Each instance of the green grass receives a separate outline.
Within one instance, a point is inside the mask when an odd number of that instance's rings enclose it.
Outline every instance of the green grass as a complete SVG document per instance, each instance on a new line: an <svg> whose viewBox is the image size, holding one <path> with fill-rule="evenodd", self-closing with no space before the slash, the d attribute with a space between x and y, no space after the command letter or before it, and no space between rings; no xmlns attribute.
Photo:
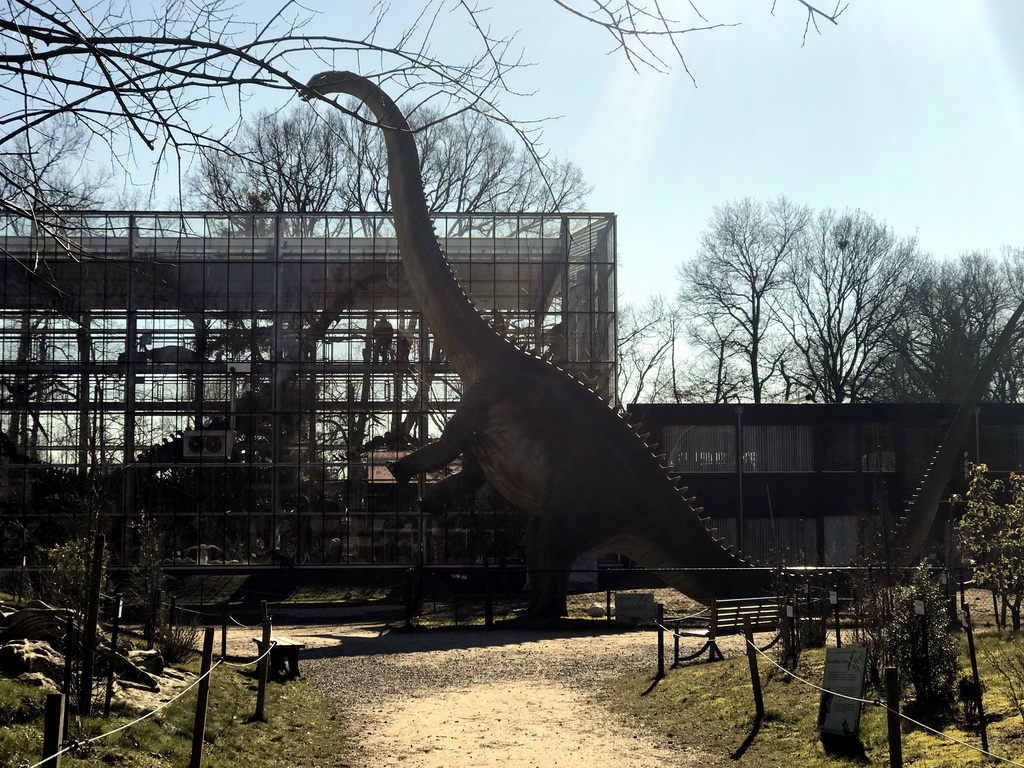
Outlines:
<svg viewBox="0 0 1024 768"><path fill-rule="evenodd" d="M315 768L345 765L336 758L345 738L332 710L304 679L269 684L265 710L266 722L252 721L257 691L253 672L223 665L213 672L203 760L203 768ZM189 765L196 696L195 688L154 716L123 731L88 745L83 750L63 755L62 767L118 765L127 768L168 768ZM41 705L43 693L0 679L0 766L32 765L41 759L42 732ZM80 741L117 728L143 713L119 710L106 720L95 717L72 723L71 733Z"/></svg>
<svg viewBox="0 0 1024 768"><path fill-rule="evenodd" d="M708 766L742 765L753 768L784 765L805 768L835 768L839 766L889 766L885 709L866 705L861 716L860 742L826 752L815 729L819 692L776 671L763 658L760 664L766 715L755 732L754 704L747 659L737 658L721 662L692 664L668 670L666 677L655 683L653 676L635 676L619 680L606 687L607 706L641 722L657 740L677 750L688 747L709 753ZM987 727L991 752L1020 762L1024 760L1024 726L991 663L993 650L1013 650L1006 637L993 634L979 637L981 674L986 686L984 704L991 721ZM905 722L902 738L904 763L919 768L956 768L989 764L980 753ZM967 728L958 716L930 725L955 738L980 747L981 741L976 727ZM797 674L811 682L821 684L824 650L804 651ZM884 698L876 691L867 691L866 699ZM969 662L964 655L964 668L969 670ZM739 764L732 756L740 754Z"/></svg>

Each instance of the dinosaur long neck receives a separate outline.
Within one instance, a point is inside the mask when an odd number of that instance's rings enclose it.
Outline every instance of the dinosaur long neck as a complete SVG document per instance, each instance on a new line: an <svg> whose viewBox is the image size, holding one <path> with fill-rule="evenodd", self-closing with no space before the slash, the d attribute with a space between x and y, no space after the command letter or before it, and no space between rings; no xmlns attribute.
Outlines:
<svg viewBox="0 0 1024 768"><path fill-rule="evenodd" d="M465 384L471 384L496 367L499 360L514 352L514 347L493 331L461 289L439 245L427 207L414 136L407 120L393 100L374 83L354 73L325 73L331 76L330 90L351 95L364 102L376 118L383 132L388 158L389 186L401 260L408 280L421 308L427 326Z"/></svg>

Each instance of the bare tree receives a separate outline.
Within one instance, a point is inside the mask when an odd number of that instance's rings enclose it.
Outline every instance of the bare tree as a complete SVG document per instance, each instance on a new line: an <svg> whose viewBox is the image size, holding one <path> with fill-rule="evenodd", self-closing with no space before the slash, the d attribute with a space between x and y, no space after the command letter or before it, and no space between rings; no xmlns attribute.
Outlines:
<svg viewBox="0 0 1024 768"><path fill-rule="evenodd" d="M409 20L386 4L369 0L365 14L345 14L354 20L349 35L324 35L311 31L313 14L291 0L263 19L236 16L237 6L223 0L196 3L173 0L144 16L125 14L127 6L108 0L86 7L76 4L64 8L22 0L8 0L7 13L0 20L0 88L8 97L0 117L0 145L6 145L51 121L69 116L128 167L157 165L198 148L222 148L234 125L224 126L223 115L241 116L243 103L257 89L277 89L294 94L315 71L346 66L386 81L396 96L415 89L417 101L431 100L448 116L472 109L512 124L522 138L529 139L528 130L503 114L499 102L512 74L528 65L511 32L495 31L487 9L458 0L426 0L419 15ZM552 0L565 11L605 29L634 66L667 68L672 60L686 66L681 46L685 35L723 25L708 23L691 3L630 0L615 3L595 2L593 12L585 12L567 0ZM443 24L459 24L459 34L476 42L475 51L462 61L445 60L433 54ZM9 194L0 199L0 210L32 218L47 208L45 202L35 199L32 210ZM807 29L823 18L834 23L845 7L837 5L830 13L798 0L807 12ZM31 193L32 181L14 181L22 194ZM137 146L150 151L142 158L135 154ZM0 162L6 169L11 155L4 154ZM4 172L9 181L18 175Z"/></svg>
<svg viewBox="0 0 1024 768"><path fill-rule="evenodd" d="M724 370L726 361L736 361L744 371L744 387L752 401L759 404L776 378L788 346L776 317L777 305L786 286L786 266L811 219L810 210L781 198L764 205L748 198L715 208L708 228L703 234L699 251L680 268L681 287L679 300L695 344L720 358L717 369Z"/></svg>
<svg viewBox="0 0 1024 768"><path fill-rule="evenodd" d="M1007 315L1017 303L1011 300L1004 276L996 260L986 253L973 252L961 255L957 260L930 264L924 269L917 284L911 287L904 310L892 332L895 349L889 365L890 381L881 396L894 400L956 403L961 401L990 347L1002 329Z"/></svg>
<svg viewBox="0 0 1024 768"><path fill-rule="evenodd" d="M1024 402L1024 327L1019 326L1009 351L998 364L994 378L992 395L995 402L1010 402L1019 403ZM1009 299L1007 304L1010 308L1024 300L1024 248L1015 248L1005 247L1002 252L1002 262L1004 279Z"/></svg>
<svg viewBox="0 0 1024 768"><path fill-rule="evenodd" d="M285 115L264 111L253 121L244 123L229 152L206 152L202 156L198 172L191 176L189 187L200 206L220 210L313 212L322 211L378 212L390 210L383 133L367 122L334 110L324 110L321 116L304 106ZM574 210L580 207L588 190L579 169L570 162L543 162L539 167L526 150L501 132L500 126L476 111L465 112L445 121L437 110L428 106L413 111L413 119L428 126L417 134L428 205L432 210L458 212L519 212L533 210ZM354 100L349 104L353 114L364 114Z"/></svg>
<svg viewBox="0 0 1024 768"><path fill-rule="evenodd" d="M77 210L99 207L107 201L105 187L109 184L110 174L98 171L93 167L87 167L85 151L91 137L83 128L67 116L60 116L20 135L10 142L11 150L5 153L0 164L0 200L20 211L29 211L40 206L57 210ZM19 230L24 228L16 218L14 227Z"/></svg>
<svg viewBox="0 0 1024 768"><path fill-rule="evenodd" d="M678 383L676 377L678 348L680 344L680 325L678 311L659 294L648 298L646 304L620 306L617 323L618 390L620 403L627 404L642 402L677 402Z"/></svg>
<svg viewBox="0 0 1024 768"><path fill-rule="evenodd" d="M882 367L892 356L891 335L909 302L921 265L915 238L898 239L889 227L860 211L840 214L830 209L820 213L790 262L786 326L799 358L799 366L793 373L809 395L822 401L836 403L869 399Z"/></svg>

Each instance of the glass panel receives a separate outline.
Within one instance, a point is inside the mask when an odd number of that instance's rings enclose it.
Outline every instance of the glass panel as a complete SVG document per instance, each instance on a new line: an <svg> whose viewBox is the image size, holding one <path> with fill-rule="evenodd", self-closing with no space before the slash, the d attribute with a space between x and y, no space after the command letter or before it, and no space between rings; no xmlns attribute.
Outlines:
<svg viewBox="0 0 1024 768"><path fill-rule="evenodd" d="M743 430L744 471L753 472L809 472L814 470L814 434L813 427L809 425L744 425Z"/></svg>
<svg viewBox="0 0 1024 768"><path fill-rule="evenodd" d="M675 471L682 473L697 473L736 472L736 431L734 427L721 425L701 425L689 426L673 425L664 428L663 435L668 450L667 455Z"/></svg>
<svg viewBox="0 0 1024 768"><path fill-rule="evenodd" d="M877 422L875 423L862 423L861 428L862 441L861 460L861 470L868 472L895 472L896 468L894 426L890 423Z"/></svg>

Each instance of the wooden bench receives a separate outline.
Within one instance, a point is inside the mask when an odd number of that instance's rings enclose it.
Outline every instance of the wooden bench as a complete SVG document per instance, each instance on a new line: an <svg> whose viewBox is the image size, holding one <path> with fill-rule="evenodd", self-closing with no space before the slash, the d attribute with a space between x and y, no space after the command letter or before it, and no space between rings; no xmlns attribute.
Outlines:
<svg viewBox="0 0 1024 768"><path fill-rule="evenodd" d="M305 644L284 636L276 635L271 637L270 664L270 674L277 679L293 679L300 675L298 662L299 658L299 651L305 648ZM257 644L258 652L260 656L266 651L260 637L251 638Z"/></svg>
<svg viewBox="0 0 1024 768"><path fill-rule="evenodd" d="M775 632L776 636L771 642L759 650L766 650L778 641L783 613L783 600L773 596L715 600L707 614L675 619L674 644L674 665L696 658L709 650L709 660L725 659L716 641L719 636L739 634L744 633L744 624L748 621L753 632ZM680 657L680 639L686 637L700 638L705 641L701 648L693 654Z"/></svg>

